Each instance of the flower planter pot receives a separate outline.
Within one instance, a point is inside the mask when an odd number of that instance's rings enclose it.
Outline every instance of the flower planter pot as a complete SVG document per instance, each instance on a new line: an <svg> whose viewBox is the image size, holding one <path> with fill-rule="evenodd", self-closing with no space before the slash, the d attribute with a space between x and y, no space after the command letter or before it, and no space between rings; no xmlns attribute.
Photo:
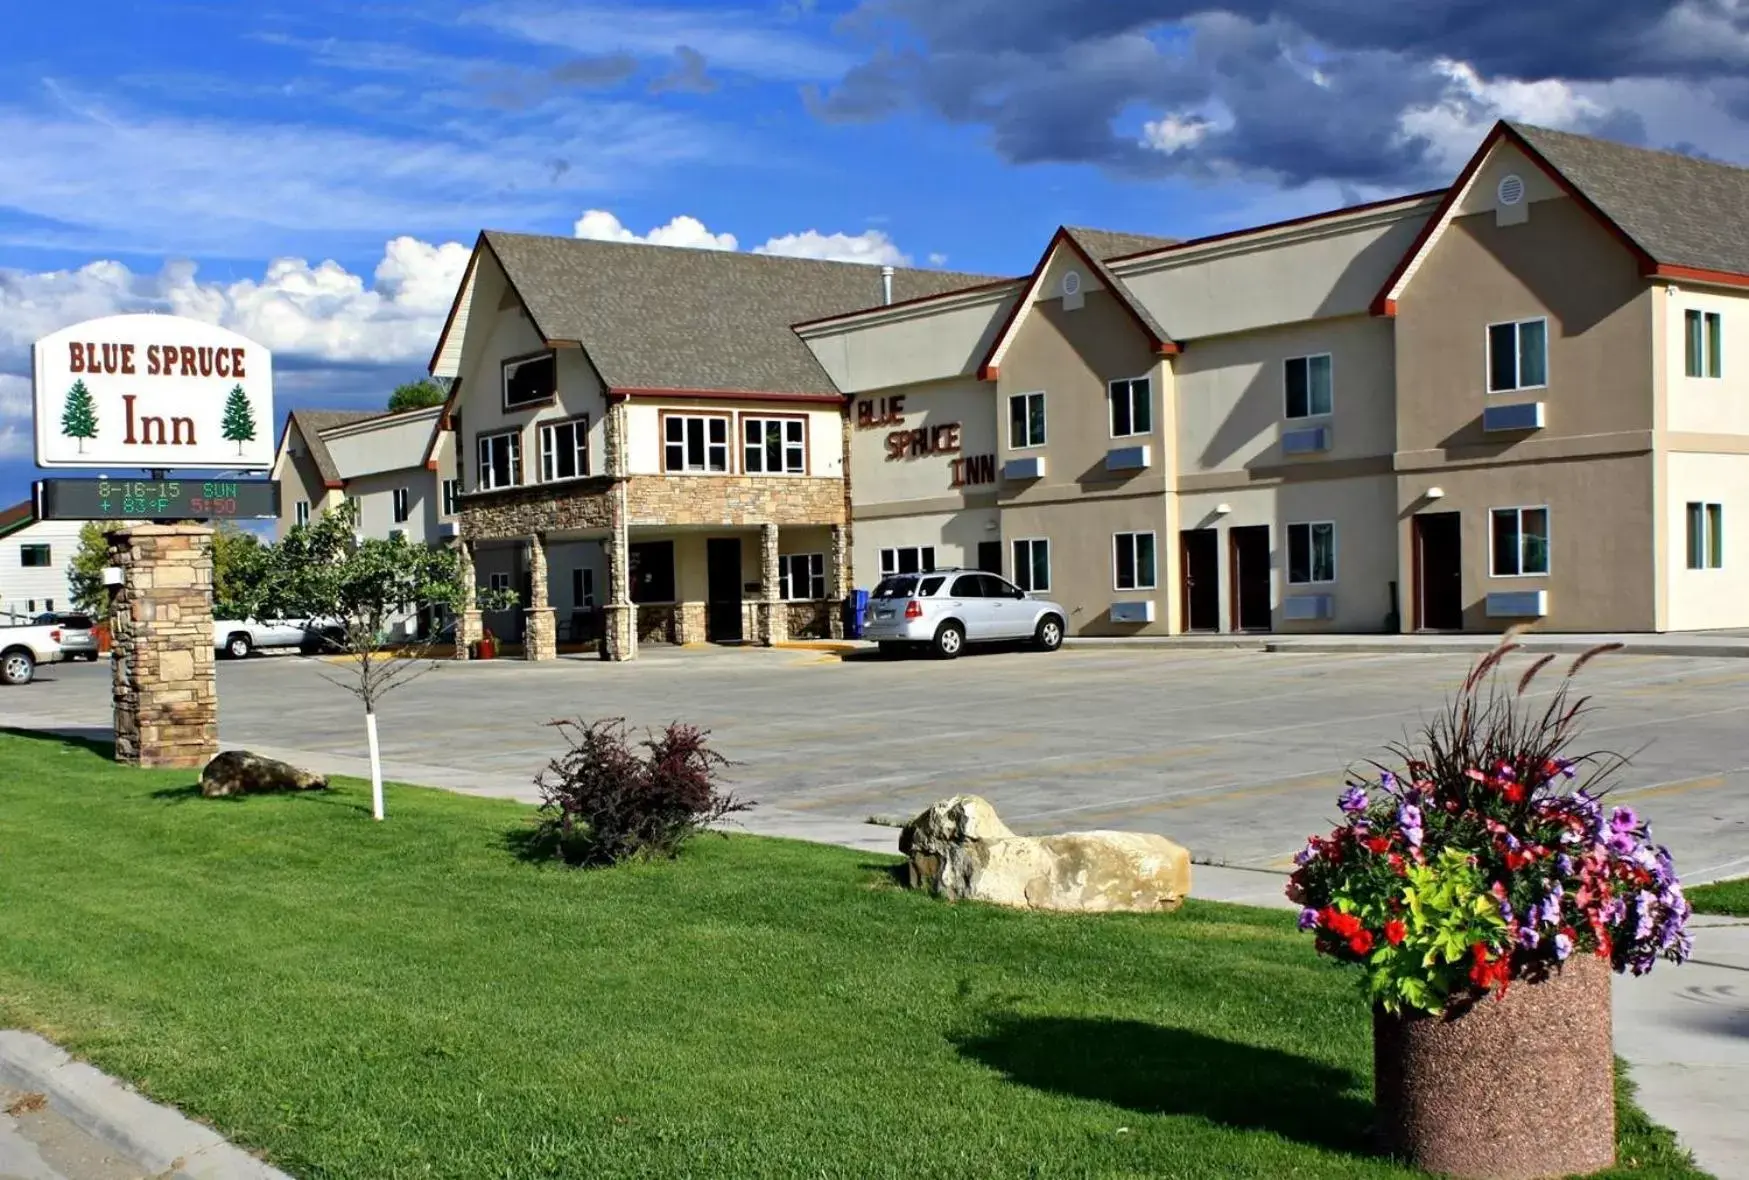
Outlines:
<svg viewBox="0 0 1749 1180"><path fill-rule="evenodd" d="M1478 1180L1527 1180L1588 1174L1614 1165L1615 1149L1609 964L1591 955L1575 956L1547 980L1515 980L1502 999L1484 999L1454 1015L1374 1013L1375 1098L1385 1148L1424 1170Z"/></svg>
<svg viewBox="0 0 1749 1180"><path fill-rule="evenodd" d="M491 639L482 639L475 645L475 658L481 660L490 660L495 658L497 653L495 641Z"/></svg>

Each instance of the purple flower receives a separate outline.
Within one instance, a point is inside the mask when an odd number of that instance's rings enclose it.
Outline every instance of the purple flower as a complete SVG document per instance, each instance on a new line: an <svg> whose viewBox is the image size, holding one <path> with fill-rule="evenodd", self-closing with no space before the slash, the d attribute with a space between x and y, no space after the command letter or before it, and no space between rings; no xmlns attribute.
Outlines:
<svg viewBox="0 0 1749 1180"><path fill-rule="evenodd" d="M1339 799L1339 807L1346 815L1353 816L1364 812L1368 806L1368 796L1363 787L1358 784L1351 784L1342 794Z"/></svg>
<svg viewBox="0 0 1749 1180"><path fill-rule="evenodd" d="M1319 913L1315 908L1307 907L1301 910L1298 919L1298 926L1301 931L1313 929L1317 924Z"/></svg>
<svg viewBox="0 0 1749 1180"><path fill-rule="evenodd" d="M1500 915L1503 921L1510 923L1514 921L1515 914L1509 900L1504 897L1498 898L1498 907Z"/></svg>
<svg viewBox="0 0 1749 1180"><path fill-rule="evenodd" d="M1650 892L1642 891L1637 895L1637 921L1634 938L1639 942L1651 937L1654 932L1658 898Z"/></svg>
<svg viewBox="0 0 1749 1180"><path fill-rule="evenodd" d="M1518 942L1522 948L1534 950L1540 945L1541 937L1538 931L1532 926L1525 926L1518 931Z"/></svg>
<svg viewBox="0 0 1749 1180"><path fill-rule="evenodd" d="M1564 853L1557 854L1556 863L1557 871L1564 876L1572 876L1574 872L1574 864L1570 856Z"/></svg>
<svg viewBox="0 0 1749 1180"><path fill-rule="evenodd" d="M1398 788L1398 781L1395 775L1391 772L1387 770L1381 772L1379 780L1380 787L1385 791L1394 793Z"/></svg>
<svg viewBox="0 0 1749 1180"><path fill-rule="evenodd" d="M1316 850L1313 846L1308 845L1296 854L1294 858L1294 863L1298 866L1303 866L1311 862L1318 855Z"/></svg>
<svg viewBox="0 0 1749 1180"><path fill-rule="evenodd" d="M1533 909L1534 919L1538 924L1548 927L1559 926L1561 919L1561 907L1564 891L1560 883L1556 882L1551 889Z"/></svg>
<svg viewBox="0 0 1749 1180"><path fill-rule="evenodd" d="M1612 853L1624 857L1630 855L1637 845L1637 841L1631 830L1622 830L1618 829L1612 831L1604 842L1604 846Z"/></svg>
<svg viewBox="0 0 1749 1180"><path fill-rule="evenodd" d="M1617 807L1612 809L1610 821L1610 827L1614 832L1621 833L1631 832L1639 826L1639 820L1635 812L1629 807Z"/></svg>
<svg viewBox="0 0 1749 1180"><path fill-rule="evenodd" d="M1554 938L1555 958L1560 961L1566 961L1573 949L1573 939L1564 933L1557 933Z"/></svg>

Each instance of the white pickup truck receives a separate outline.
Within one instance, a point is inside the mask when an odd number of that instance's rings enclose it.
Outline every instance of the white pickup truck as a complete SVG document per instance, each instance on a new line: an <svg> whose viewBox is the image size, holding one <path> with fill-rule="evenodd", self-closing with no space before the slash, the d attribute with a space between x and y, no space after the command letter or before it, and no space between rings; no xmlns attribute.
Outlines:
<svg viewBox="0 0 1749 1180"><path fill-rule="evenodd" d="M65 657L61 644L62 632L61 627L46 625L0 627L0 685L25 685L33 679L36 667L41 664L59 662Z"/></svg>
<svg viewBox="0 0 1749 1180"><path fill-rule="evenodd" d="M319 620L214 620L214 650L236 660L245 658L256 650L298 648L311 653L329 649L331 645L324 640L324 635L332 635L335 629Z"/></svg>

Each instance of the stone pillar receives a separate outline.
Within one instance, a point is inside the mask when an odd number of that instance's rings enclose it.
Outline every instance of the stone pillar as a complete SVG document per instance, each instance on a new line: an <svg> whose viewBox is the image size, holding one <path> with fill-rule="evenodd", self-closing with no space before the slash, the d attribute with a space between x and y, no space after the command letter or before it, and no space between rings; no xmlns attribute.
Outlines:
<svg viewBox="0 0 1749 1180"><path fill-rule="evenodd" d="M113 604L114 647L112 664L116 761L146 767L201 768L218 753L213 606L212 528L200 525L140 525L110 534L109 562L123 571L123 581Z"/></svg>
<svg viewBox="0 0 1749 1180"><path fill-rule="evenodd" d="M555 612L549 604L548 573L544 537L536 533L528 542L528 551L531 582L531 599L526 612L525 643L525 658L530 661L543 661L557 659Z"/></svg>
<svg viewBox="0 0 1749 1180"><path fill-rule="evenodd" d="M757 641L766 647L787 642L789 635L787 607L780 596L779 529L777 523L765 523L761 533L761 597L756 607Z"/></svg>
<svg viewBox="0 0 1749 1180"><path fill-rule="evenodd" d="M843 639L845 632L845 604L851 594L849 529L842 525L833 525L831 529L830 551L828 555L828 593L831 603L829 622L829 636L834 639Z"/></svg>
<svg viewBox="0 0 1749 1180"><path fill-rule="evenodd" d="M614 524L606 545L608 561L608 596L604 611L601 655L604 660L620 661L635 659L637 654L636 607L630 600L629 585L629 542L624 520L620 490L615 489Z"/></svg>
<svg viewBox="0 0 1749 1180"><path fill-rule="evenodd" d="M463 661L471 660L473 646L483 638L483 614L477 607L477 587L472 542L463 540L458 543L459 573L462 589L462 608L456 621L454 658Z"/></svg>

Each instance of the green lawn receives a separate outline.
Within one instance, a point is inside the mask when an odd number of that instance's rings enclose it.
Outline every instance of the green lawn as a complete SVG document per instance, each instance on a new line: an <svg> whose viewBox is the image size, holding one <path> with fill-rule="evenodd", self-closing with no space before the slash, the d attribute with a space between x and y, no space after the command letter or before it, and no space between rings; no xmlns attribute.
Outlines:
<svg viewBox="0 0 1749 1180"><path fill-rule="evenodd" d="M1739 878L1686 889L1685 893L1697 913L1744 917L1749 917L1749 878Z"/></svg>
<svg viewBox="0 0 1749 1180"><path fill-rule="evenodd" d="M356 783L325 795L208 802L190 793L188 773L119 771L93 746L0 733L0 1021L32 1026L305 1177L920 1176L1384 1177L1406 1173L1369 1154L1369 1019L1349 974L1318 960L1288 914L1193 902L1176 916L1076 919L947 904L896 889L885 857L751 837L700 840L679 862L583 873L517 858L527 809L406 787L390 790L388 823L373 824ZM1625 1108L1622 1175L1697 1177L1668 1136Z"/></svg>

